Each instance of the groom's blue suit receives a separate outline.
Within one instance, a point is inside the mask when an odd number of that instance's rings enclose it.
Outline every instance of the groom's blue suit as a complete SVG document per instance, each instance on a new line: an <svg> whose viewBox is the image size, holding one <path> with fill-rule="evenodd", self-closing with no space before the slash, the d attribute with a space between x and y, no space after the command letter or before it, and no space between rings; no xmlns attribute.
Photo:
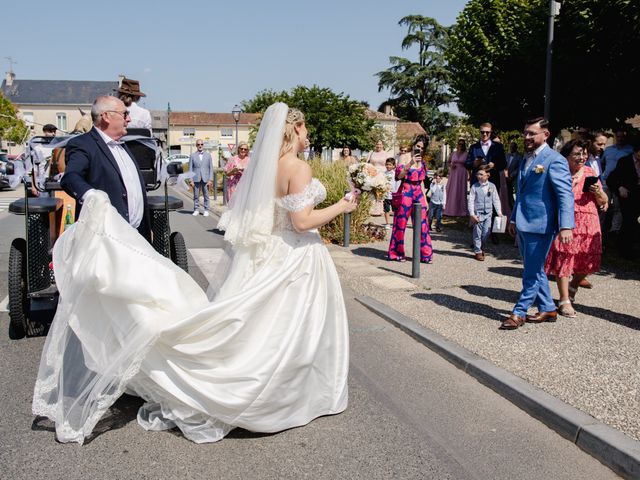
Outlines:
<svg viewBox="0 0 640 480"><path fill-rule="evenodd" d="M512 312L521 317L525 317L530 306L535 304L540 312L550 312L556 309L550 290L547 278L543 267L553 239L560 229L571 229L575 228L574 211L574 198L572 190L571 176L566 159L546 145L533 160L528 168L526 158L521 161L518 183L518 192L511 217L516 226L520 251L524 261L523 287L518 301Z"/></svg>

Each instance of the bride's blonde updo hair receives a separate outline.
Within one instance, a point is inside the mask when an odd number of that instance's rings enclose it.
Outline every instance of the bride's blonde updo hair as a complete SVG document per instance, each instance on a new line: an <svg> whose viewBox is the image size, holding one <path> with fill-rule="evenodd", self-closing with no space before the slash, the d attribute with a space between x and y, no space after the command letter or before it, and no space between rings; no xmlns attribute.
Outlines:
<svg viewBox="0 0 640 480"><path fill-rule="evenodd" d="M280 157L293 150L294 146L298 139L294 127L302 125L305 121L304 115L300 110L293 108L289 108L286 119L282 144L280 152Z"/></svg>

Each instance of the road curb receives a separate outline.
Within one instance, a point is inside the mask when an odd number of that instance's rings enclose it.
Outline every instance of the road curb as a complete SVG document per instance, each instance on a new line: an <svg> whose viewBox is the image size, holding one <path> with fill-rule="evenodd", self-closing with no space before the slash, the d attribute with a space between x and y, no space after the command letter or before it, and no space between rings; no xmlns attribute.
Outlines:
<svg viewBox="0 0 640 480"><path fill-rule="evenodd" d="M485 385L489 387L533 417L541 421L624 478L629 479L640 479L640 443L583 412L571 406L526 382L519 377L499 367L409 318L397 311L368 296L356 296L356 300L367 308L414 338Z"/></svg>

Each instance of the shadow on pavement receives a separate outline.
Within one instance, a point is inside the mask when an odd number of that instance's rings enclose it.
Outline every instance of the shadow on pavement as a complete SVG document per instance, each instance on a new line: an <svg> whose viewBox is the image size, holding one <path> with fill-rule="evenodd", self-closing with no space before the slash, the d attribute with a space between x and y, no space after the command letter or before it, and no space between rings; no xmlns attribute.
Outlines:
<svg viewBox="0 0 640 480"><path fill-rule="evenodd" d="M521 278L523 269L516 267L500 266L498 267L489 267L487 270L492 273L495 273L500 275L509 276L517 278Z"/></svg>
<svg viewBox="0 0 640 480"><path fill-rule="evenodd" d="M372 258L376 258L386 260L386 256L387 254L386 250L384 250L368 247L359 247L352 250L351 252L356 255L364 257Z"/></svg>
<svg viewBox="0 0 640 480"><path fill-rule="evenodd" d="M508 310L498 309L490 305L462 299L456 296L436 293L432 294L418 293L411 295L415 298L434 302L451 310L467 313L477 314L495 321L502 322L506 316L512 313Z"/></svg>
<svg viewBox="0 0 640 480"><path fill-rule="evenodd" d="M614 312L613 311L597 307L587 306L578 304L574 304L574 309L579 313L580 313L598 318L626 327L637 330L640 330L640 317ZM579 301L578 297L575 299Z"/></svg>
<svg viewBox="0 0 640 480"><path fill-rule="evenodd" d="M461 288L469 293L469 294L481 297L485 297L504 301L508 303L514 303L518 300L519 292L495 287L487 287L476 285L462 285Z"/></svg>

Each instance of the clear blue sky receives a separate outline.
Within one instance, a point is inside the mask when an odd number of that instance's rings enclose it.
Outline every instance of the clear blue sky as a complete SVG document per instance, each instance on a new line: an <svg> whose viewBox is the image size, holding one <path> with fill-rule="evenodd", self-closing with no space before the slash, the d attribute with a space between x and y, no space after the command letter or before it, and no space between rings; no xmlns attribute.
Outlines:
<svg viewBox="0 0 640 480"><path fill-rule="evenodd" d="M376 73L388 67L389 55L416 57L413 51L401 51L400 44L407 31L396 22L405 15L420 14L436 18L443 25L453 24L467 0L390 0L386 1L342 0L296 1L288 0L182 1L114 0L107 2L22 0L2 8L3 14L0 50L3 72L9 69L8 56L15 60L14 70L18 79L99 80L116 80L119 73L141 81L141 90L148 95L143 103L148 109L164 109L169 101L173 110L191 110L215 112L230 111L234 104L252 97L262 89L288 90L297 85L317 85L347 94L353 99L367 101L374 109L387 98L387 91L378 92Z"/></svg>

